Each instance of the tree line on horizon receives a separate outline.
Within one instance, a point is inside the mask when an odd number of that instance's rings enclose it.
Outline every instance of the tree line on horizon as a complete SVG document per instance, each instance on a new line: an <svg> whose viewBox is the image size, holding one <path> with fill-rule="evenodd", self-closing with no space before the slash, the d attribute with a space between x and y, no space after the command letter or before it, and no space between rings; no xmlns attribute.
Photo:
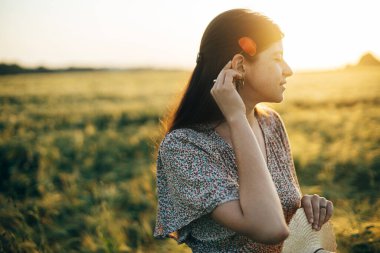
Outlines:
<svg viewBox="0 0 380 253"><path fill-rule="evenodd" d="M12 64L0 63L0 75L18 74L25 73L45 73L68 72L72 72L95 71L102 71L111 70L111 68L101 68L79 67L72 67L57 69L52 69L41 66L36 68L26 68L21 66L17 64ZM380 61L374 56L371 53L367 53L362 56L357 64L353 66L349 65L347 67L364 66L380 66ZM132 68L131 70L147 70L150 68Z"/></svg>
<svg viewBox="0 0 380 253"><path fill-rule="evenodd" d="M85 68L87 67L80 68L76 67L72 67L60 69L50 69L42 66L35 68L26 68L21 66L17 64L10 64L0 63L0 75L16 74L27 73L46 73L61 72L65 72L86 71L90 71L105 70L105 69Z"/></svg>

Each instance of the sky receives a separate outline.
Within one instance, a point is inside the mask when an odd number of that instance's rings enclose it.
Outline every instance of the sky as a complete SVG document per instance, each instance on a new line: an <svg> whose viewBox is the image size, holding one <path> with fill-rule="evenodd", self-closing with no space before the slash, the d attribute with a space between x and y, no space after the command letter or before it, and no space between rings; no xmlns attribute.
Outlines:
<svg viewBox="0 0 380 253"><path fill-rule="evenodd" d="M284 58L294 70L309 70L339 68L349 64L356 64L362 55L369 52L380 58L380 35L378 26L380 25L380 2L376 0L259 0L195 0L191 1L169 0L0 0L0 62L9 63L16 63L26 67L44 66L53 68L70 67L99 67L122 68L148 67L159 68L179 68L190 69L194 68L202 34L209 23L215 16L224 11L235 8L248 8L265 14L278 24L285 35L283 40Z"/></svg>

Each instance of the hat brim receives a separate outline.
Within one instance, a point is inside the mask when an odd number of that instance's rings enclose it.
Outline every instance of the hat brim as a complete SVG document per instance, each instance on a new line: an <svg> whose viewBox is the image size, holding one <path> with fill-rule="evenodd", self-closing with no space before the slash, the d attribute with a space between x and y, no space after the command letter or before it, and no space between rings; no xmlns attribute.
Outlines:
<svg viewBox="0 0 380 253"><path fill-rule="evenodd" d="M299 208L291 220L289 224L289 228L290 232L289 236L284 242L282 253L312 253L316 250L320 248L324 248L324 251L318 251L318 253L325 252L336 252L337 245L332 225L330 221L321 226L321 230L317 231L312 229L312 225L308 222L303 208Z"/></svg>

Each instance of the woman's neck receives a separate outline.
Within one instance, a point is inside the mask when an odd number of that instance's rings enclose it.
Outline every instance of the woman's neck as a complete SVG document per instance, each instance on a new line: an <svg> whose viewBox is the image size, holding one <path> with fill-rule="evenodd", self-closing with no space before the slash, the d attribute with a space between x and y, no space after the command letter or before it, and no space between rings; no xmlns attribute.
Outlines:
<svg viewBox="0 0 380 253"><path fill-rule="evenodd" d="M246 111L246 116L248 121L251 126L253 126L254 122L255 122L257 117L255 116L257 116L256 112L257 108L256 110L256 103L254 106L250 108L246 107L247 108Z"/></svg>

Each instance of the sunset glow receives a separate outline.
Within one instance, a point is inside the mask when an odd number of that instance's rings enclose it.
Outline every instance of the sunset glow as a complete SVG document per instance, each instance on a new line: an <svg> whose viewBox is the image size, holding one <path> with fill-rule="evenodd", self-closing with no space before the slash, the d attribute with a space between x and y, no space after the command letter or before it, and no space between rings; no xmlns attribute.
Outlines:
<svg viewBox="0 0 380 253"><path fill-rule="evenodd" d="M162 1L80 0L55 1L43 0L1 0L0 5L0 62L15 63L32 67L41 65L51 67L80 66L103 67L138 67L193 68L202 34L207 25L217 14L232 8L247 8L264 13L275 21L285 33L284 44L284 57L295 70L310 69L325 69L343 67L347 64L355 64L363 53L370 52L376 56L380 55L380 37L377 27L380 22L376 1L367 0L357 1L299 1L245 1L241 0L233 1L196 1L188 2L169 0Z"/></svg>

